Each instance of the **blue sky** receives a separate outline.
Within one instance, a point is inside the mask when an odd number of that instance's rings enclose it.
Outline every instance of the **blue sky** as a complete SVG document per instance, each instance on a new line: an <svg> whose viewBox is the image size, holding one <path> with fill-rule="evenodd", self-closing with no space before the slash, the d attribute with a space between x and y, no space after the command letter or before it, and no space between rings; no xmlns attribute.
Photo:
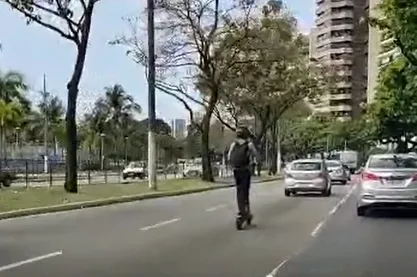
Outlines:
<svg viewBox="0 0 417 277"><path fill-rule="evenodd" d="M125 51L122 47L110 46L107 42L113 39L124 30L126 26L121 17L140 13L144 7L145 0L123 0L123 6L113 0L103 0L98 5L94 16L91 36L84 73L80 86L78 113L89 112L94 102L103 92L104 87L119 83L130 93L143 108L145 114L147 110L147 88L142 68L135 64L125 55ZM3 45L3 50L0 54L0 71L17 70L24 74L33 91L41 90L43 74L47 75L47 87L49 91L66 101L66 83L71 74L74 61L75 53L73 45L52 32L34 24L28 25L20 14L12 10L6 5L0 2L0 39ZM295 14L303 31L307 31L312 25L314 17L315 0L283 0L286 4ZM177 117L187 118L187 114L179 103L168 96L157 93L157 115L167 120ZM36 101L37 94L31 91L29 97Z"/></svg>

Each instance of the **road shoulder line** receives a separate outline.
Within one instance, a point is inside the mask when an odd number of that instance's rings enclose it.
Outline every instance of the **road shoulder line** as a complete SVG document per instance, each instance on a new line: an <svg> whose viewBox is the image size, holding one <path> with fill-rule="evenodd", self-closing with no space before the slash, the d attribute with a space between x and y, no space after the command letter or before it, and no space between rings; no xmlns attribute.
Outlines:
<svg viewBox="0 0 417 277"><path fill-rule="evenodd" d="M23 266L29 264L41 261L47 259L62 255L63 253L62 251L59 251L51 253L48 254L35 257L25 260L0 267L0 272L6 271L11 269Z"/></svg>

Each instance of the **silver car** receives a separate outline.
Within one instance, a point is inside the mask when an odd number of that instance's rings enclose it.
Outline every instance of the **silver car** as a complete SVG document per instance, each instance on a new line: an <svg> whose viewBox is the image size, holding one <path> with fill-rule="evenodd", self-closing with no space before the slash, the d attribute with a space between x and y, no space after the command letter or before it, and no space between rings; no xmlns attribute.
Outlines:
<svg viewBox="0 0 417 277"><path fill-rule="evenodd" d="M285 195L289 196L298 192L321 192L325 196L331 196L331 183L329 175L324 160L318 159L305 159L303 160L296 160L291 163L286 167L285 174Z"/></svg>
<svg viewBox="0 0 417 277"><path fill-rule="evenodd" d="M341 161L337 160L326 160L325 163L330 176L331 182L334 183L341 183L342 185L346 185L349 179L349 177L346 170Z"/></svg>
<svg viewBox="0 0 417 277"><path fill-rule="evenodd" d="M357 216L365 216L367 209L406 208L417 208L417 155L407 154L379 154L370 156L362 172L360 183L360 191L357 203Z"/></svg>

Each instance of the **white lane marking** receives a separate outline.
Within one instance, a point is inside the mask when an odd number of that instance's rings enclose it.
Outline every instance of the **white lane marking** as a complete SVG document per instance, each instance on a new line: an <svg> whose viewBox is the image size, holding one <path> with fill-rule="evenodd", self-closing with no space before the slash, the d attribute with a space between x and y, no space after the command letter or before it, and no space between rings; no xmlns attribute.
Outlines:
<svg viewBox="0 0 417 277"><path fill-rule="evenodd" d="M277 267L273 269L271 273L270 273L265 277L276 277L277 274L280 269L287 263L289 259L285 259L287 260L282 261Z"/></svg>
<svg viewBox="0 0 417 277"><path fill-rule="evenodd" d="M343 199L342 199L336 204L323 221L320 222L315 228L311 234L314 238L322 228L323 226L330 217L330 216L334 214L339 207L348 199L355 189L357 185L354 185L348 192ZM283 261L270 273L265 277L277 277L279 272L282 267L292 259L299 255L303 250L304 249L301 249L297 252L293 253L290 257Z"/></svg>
<svg viewBox="0 0 417 277"><path fill-rule="evenodd" d="M153 225L146 226L141 228L140 230L142 231L146 231L152 229L164 226L170 224L174 223L180 220L180 218L176 218L169 220L160 222Z"/></svg>
<svg viewBox="0 0 417 277"><path fill-rule="evenodd" d="M0 272L1 272L15 268L25 265L33 263L50 258L52 258L56 256L62 255L63 253L62 251L59 251L40 256L35 257L33 258L18 262L3 266L0 267Z"/></svg>
<svg viewBox="0 0 417 277"><path fill-rule="evenodd" d="M206 209L206 212L212 212L222 208L225 208L226 206L225 204L221 204L221 205L214 206Z"/></svg>
<svg viewBox="0 0 417 277"><path fill-rule="evenodd" d="M315 237L322 227L323 227L325 220L324 220L320 222L311 233L311 236Z"/></svg>
<svg viewBox="0 0 417 277"><path fill-rule="evenodd" d="M319 223L313 231L312 230L311 236L315 237L319 232L325 223L329 220L332 215L336 213L336 212L347 200L352 194L356 187L356 185L354 185L342 199L331 209L325 219Z"/></svg>

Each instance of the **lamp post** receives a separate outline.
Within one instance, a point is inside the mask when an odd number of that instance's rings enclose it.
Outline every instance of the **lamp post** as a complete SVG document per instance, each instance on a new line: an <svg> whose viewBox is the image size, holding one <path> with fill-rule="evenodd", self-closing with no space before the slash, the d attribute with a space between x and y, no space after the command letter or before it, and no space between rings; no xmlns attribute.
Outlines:
<svg viewBox="0 0 417 277"><path fill-rule="evenodd" d="M104 171L104 156L105 158L104 151L104 140L106 136L104 133L101 133L100 136L100 142L101 146L100 144L101 154L101 170Z"/></svg>
<svg viewBox="0 0 417 277"><path fill-rule="evenodd" d="M16 133L15 142L15 150L17 153L20 149L20 133L21 127L15 127L15 135Z"/></svg>
<svg viewBox="0 0 417 277"><path fill-rule="evenodd" d="M124 158L126 164L127 162L127 143L129 138L128 136L124 136Z"/></svg>

